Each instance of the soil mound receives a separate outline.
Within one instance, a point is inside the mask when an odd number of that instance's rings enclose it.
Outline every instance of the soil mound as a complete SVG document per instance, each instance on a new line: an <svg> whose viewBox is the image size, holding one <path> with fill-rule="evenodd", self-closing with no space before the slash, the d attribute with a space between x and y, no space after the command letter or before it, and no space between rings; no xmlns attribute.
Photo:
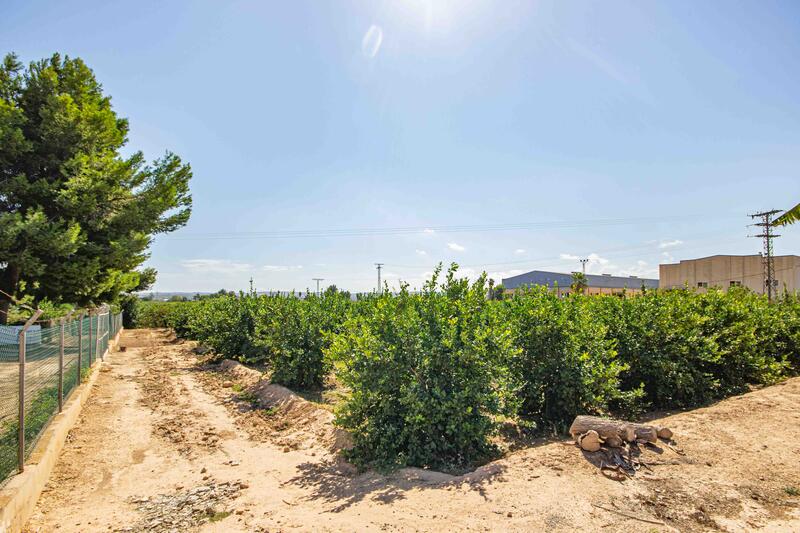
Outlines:
<svg viewBox="0 0 800 533"><path fill-rule="evenodd" d="M270 382L265 378L263 373L245 366L233 360L224 360L219 368L227 373L257 398L261 408L268 410L269 416L279 422L277 426L283 428L281 441L293 449L303 449L321 446L333 453L350 447L352 443L349 433L333 426L334 414L306 400L287 388ZM288 424L280 424L284 419Z"/></svg>

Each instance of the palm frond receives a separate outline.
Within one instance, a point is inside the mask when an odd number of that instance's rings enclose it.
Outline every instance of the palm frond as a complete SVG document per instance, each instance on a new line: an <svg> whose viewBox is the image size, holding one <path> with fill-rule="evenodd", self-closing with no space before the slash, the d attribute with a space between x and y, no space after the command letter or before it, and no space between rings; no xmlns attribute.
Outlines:
<svg viewBox="0 0 800 533"><path fill-rule="evenodd" d="M780 215L774 222L775 225L788 225L793 224L800 221L800 204L797 204L796 206Z"/></svg>

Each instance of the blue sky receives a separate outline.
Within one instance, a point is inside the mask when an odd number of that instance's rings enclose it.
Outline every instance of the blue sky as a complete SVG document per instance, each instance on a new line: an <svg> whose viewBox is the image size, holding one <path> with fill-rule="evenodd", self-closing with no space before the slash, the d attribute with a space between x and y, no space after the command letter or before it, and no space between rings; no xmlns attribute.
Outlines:
<svg viewBox="0 0 800 533"><path fill-rule="evenodd" d="M131 126L129 150L142 150L151 160L169 148L193 165L194 217L185 229L156 239L149 264L159 269L158 291L245 289L251 276L258 289L306 289L315 277L355 291L375 286L374 262L385 262L384 277L393 285L401 278L417 286L437 261L458 261L469 276L486 269L496 278L537 268L564 271L579 270L578 257L591 257L589 272L657 276L658 263L721 253L747 254L760 252L761 241L749 238L748 213L767 208L787 208L800 201L800 2L672 1L668 2L456 1L128 2L2 1L0 49L30 61L57 51L86 60ZM800 227L794 226L775 242L777 254L800 253Z"/></svg>

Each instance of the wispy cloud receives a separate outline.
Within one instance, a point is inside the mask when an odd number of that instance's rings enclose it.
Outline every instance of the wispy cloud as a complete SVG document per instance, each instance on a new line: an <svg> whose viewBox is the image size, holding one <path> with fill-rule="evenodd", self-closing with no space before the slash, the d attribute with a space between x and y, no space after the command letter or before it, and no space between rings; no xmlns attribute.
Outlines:
<svg viewBox="0 0 800 533"><path fill-rule="evenodd" d="M362 38L361 48L363 55L369 58L374 58L380 50L383 38L383 31L379 26L372 24Z"/></svg>
<svg viewBox="0 0 800 533"><path fill-rule="evenodd" d="M602 266L607 265L611 262L607 259L602 257L595 253L591 253L588 257L589 260L587 264L590 265L597 265Z"/></svg>
<svg viewBox="0 0 800 533"><path fill-rule="evenodd" d="M514 251L514 253L517 255L522 255L526 253L526 250L521 248L519 248Z"/></svg>
<svg viewBox="0 0 800 533"><path fill-rule="evenodd" d="M261 270L272 272L279 272L297 270L304 268L302 265L264 265Z"/></svg>
<svg viewBox="0 0 800 533"><path fill-rule="evenodd" d="M427 256L427 252L424 250L416 249L415 252L418 256Z"/></svg>
<svg viewBox="0 0 800 533"><path fill-rule="evenodd" d="M525 270L517 269L511 269L513 270L504 271L488 272L487 274L490 279L494 280L496 284L501 284L503 279L512 277L526 272Z"/></svg>
<svg viewBox="0 0 800 533"><path fill-rule="evenodd" d="M588 261L586 265L586 272L589 274L608 274L620 276L658 277L658 266L653 266L643 260L639 260L632 264L618 264L607 258L596 253L592 253L585 257ZM560 258L566 261L577 261L581 258L576 255L565 253L561 253ZM574 270L577 270L577 263Z"/></svg>
<svg viewBox="0 0 800 533"><path fill-rule="evenodd" d="M447 243L447 247L451 250L453 251L462 252L466 250L467 249L463 246L459 244L454 242L449 242L451 243Z"/></svg>
<svg viewBox="0 0 800 533"><path fill-rule="evenodd" d="M434 234L435 232L436 231L430 228L425 228L423 231L424 234Z"/></svg>
<svg viewBox="0 0 800 533"><path fill-rule="evenodd" d="M222 274L241 273L253 270L253 265L249 263L239 262L223 259L192 259L185 260L180 263L182 267L193 272L200 272Z"/></svg>
<svg viewBox="0 0 800 533"><path fill-rule="evenodd" d="M664 249L674 247L683 244L683 241L678 239L673 239L675 240L661 241L658 246L660 249Z"/></svg>

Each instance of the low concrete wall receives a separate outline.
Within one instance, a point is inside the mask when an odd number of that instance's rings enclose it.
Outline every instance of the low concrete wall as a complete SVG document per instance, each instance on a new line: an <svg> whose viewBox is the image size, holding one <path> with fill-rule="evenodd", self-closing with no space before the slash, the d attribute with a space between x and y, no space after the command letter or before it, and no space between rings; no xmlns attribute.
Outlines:
<svg viewBox="0 0 800 533"><path fill-rule="evenodd" d="M62 411L55 416L41 436L25 465L24 471L11 478L0 492L0 533L20 532L31 515L59 457L68 433L73 427L99 375L99 371L104 363L101 359L97 359L89 379L73 391ZM118 345L121 329L103 355L103 359Z"/></svg>

